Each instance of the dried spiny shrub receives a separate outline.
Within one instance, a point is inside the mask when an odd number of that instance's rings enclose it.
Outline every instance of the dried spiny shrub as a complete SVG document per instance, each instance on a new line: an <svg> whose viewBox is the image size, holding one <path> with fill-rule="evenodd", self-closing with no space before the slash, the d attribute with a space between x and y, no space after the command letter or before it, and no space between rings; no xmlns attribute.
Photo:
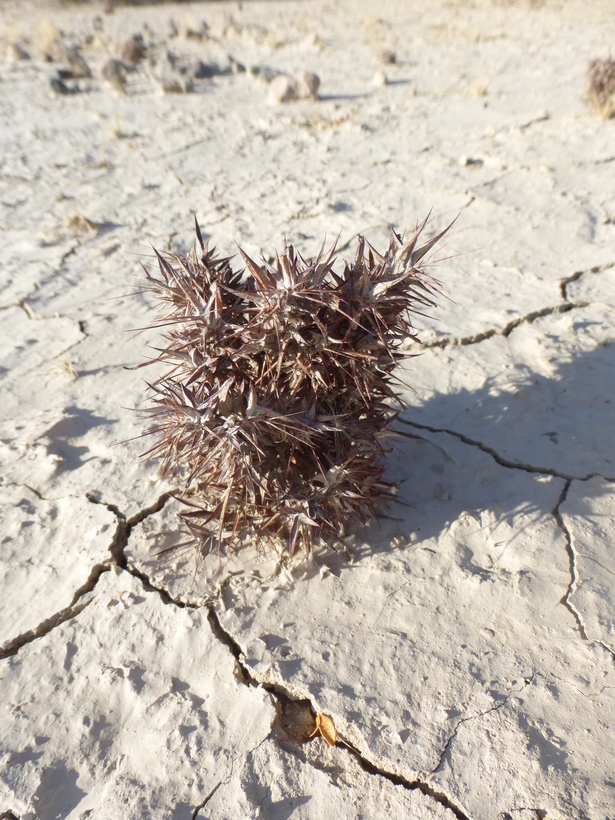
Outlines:
<svg viewBox="0 0 615 820"><path fill-rule="evenodd" d="M213 552L229 553L250 538L261 544L282 539L291 557L299 546L309 555L315 542L334 540L350 522L364 521L392 503L396 486L384 480L385 458L396 435L391 426L405 405L394 389L396 365L407 356L401 344L416 335L409 314L434 306L439 284L425 273L425 257L446 231L421 245L417 244L427 219L406 242L392 230L389 249L381 256L360 236L355 260L339 273L333 272L335 246L308 263L290 246L272 263L258 264L240 250L246 270L234 271L228 258L220 258L204 242L197 222L197 242L189 255L157 255L160 279L146 271L144 290L152 292L163 311L150 328L164 328L165 345L157 357L142 364L162 363L170 368L151 385L151 406L144 411L151 425L142 434L156 439L144 457L161 457L164 471L185 479L184 509L179 515L182 541L172 549L195 547L198 561Z"/></svg>
<svg viewBox="0 0 615 820"><path fill-rule="evenodd" d="M615 60L610 57L603 59L597 59L590 61L588 69L588 98L600 116L607 119L615 115L615 106L613 98L615 94Z"/></svg>

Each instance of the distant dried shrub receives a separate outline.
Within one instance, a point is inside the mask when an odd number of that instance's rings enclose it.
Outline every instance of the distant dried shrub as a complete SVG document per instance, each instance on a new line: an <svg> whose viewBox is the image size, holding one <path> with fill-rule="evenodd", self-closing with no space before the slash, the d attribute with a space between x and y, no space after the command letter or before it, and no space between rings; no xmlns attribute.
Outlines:
<svg viewBox="0 0 615 820"><path fill-rule="evenodd" d="M602 59L595 59L590 62L588 68L588 98L591 104L602 118L607 119L615 115L615 60L610 57Z"/></svg>

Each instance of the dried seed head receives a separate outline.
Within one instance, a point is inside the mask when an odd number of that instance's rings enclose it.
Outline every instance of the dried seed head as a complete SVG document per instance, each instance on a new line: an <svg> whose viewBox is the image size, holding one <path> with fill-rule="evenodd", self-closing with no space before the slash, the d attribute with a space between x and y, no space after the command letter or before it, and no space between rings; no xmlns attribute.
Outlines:
<svg viewBox="0 0 615 820"><path fill-rule="evenodd" d="M588 97L591 103L601 116L606 119L615 114L615 103L613 99L615 92L615 60L609 57L604 59L595 59L590 62L588 68Z"/></svg>
<svg viewBox="0 0 615 820"><path fill-rule="evenodd" d="M182 478L192 494L182 496L185 508L179 515L183 541L176 547L194 546L200 556L237 549L248 537L262 544L283 537L290 557L300 547L309 555L315 541L333 539L351 522L366 521L392 502L396 487L382 477L393 436L392 423L405 405L394 389L394 371L405 355L400 346L408 337L416 338L410 315L434 305L440 284L425 273L425 256L447 231L419 245L426 219L406 241L392 230L389 247L382 256L360 236L355 259L337 273L333 270L335 245L308 262L289 245L273 262L256 262L240 249L246 271L237 271L204 242L197 222L195 247L188 255L157 255L159 278L146 271L144 289L155 294L161 313L151 326L162 330L165 343L156 358L143 364L163 363L168 370L149 385L151 402L144 412L150 422L143 435L155 437L144 457L160 457L165 471Z"/></svg>

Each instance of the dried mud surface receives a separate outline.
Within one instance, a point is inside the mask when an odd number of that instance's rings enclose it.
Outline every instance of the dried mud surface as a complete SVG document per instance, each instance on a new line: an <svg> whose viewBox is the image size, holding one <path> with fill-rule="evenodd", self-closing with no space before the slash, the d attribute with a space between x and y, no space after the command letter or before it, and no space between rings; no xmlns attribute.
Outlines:
<svg viewBox="0 0 615 820"><path fill-rule="evenodd" d="M613 48L615 20L610 2L407 2L246 0L105 9L101 4L0 3L0 331L0 499L3 523L0 556L0 817L23 820L383 817L440 820L609 820L615 816L615 432L615 187L615 120L599 119L584 99L587 63ZM449 297L431 317L416 317L420 339L402 372L409 407L401 427L414 434L391 459L390 476L402 480L398 507L306 565L249 549L198 574L190 553L162 563L154 554L174 537L177 486L140 460L138 409L145 395L139 364L157 335L133 331L150 321L148 298L128 296L152 250L186 250L192 241L192 214L221 252L271 253L288 240L308 258L339 233L338 257L352 256L358 232L378 248L386 245L389 226L408 231L430 210L433 234L458 217L431 267ZM319 97L274 104L268 79L305 70L320 76ZM115 81L101 71L133 34L142 34L150 56ZM338 734L333 747L316 731L316 715L329 715ZM68 76L77 63L75 46L91 76Z"/></svg>

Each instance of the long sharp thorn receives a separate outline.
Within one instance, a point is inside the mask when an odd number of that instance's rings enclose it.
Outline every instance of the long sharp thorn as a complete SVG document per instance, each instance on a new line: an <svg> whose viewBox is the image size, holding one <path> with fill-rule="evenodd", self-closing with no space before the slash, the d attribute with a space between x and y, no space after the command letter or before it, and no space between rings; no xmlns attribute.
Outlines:
<svg viewBox="0 0 615 820"><path fill-rule="evenodd" d="M196 213L194 214L195 228L197 239L202 250L204 249L204 244L199 224L197 218Z"/></svg>

